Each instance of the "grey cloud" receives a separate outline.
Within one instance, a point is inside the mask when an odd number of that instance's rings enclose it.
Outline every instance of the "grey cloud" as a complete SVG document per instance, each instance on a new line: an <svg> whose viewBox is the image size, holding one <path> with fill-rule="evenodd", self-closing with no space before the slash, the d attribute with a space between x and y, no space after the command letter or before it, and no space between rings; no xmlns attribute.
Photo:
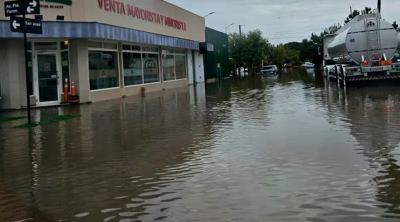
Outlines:
<svg viewBox="0 0 400 222"><path fill-rule="evenodd" d="M319 33L326 27L336 23L342 24L349 13L349 7L351 6L355 9L361 9L366 6L372 8L376 8L377 0L272 0L166 0L185 9L202 16L214 11L217 13L206 18L206 23L208 27L224 32L226 26L232 23L241 24L244 31L252 30L257 28L263 31L264 35L274 44L283 43L293 41L300 41L305 37L309 37L312 32ZM382 6L383 18L390 22L395 20L400 21L400 14L397 12L400 7L400 0L384 0ZM228 30L231 32L238 30L238 26L233 26Z"/></svg>

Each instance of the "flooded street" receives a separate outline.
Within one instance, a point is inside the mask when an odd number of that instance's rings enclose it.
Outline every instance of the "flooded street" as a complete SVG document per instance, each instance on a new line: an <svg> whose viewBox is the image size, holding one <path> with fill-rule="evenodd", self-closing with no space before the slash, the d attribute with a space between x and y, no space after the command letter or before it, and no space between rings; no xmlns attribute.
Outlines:
<svg viewBox="0 0 400 222"><path fill-rule="evenodd" d="M242 81L225 81L221 84L185 88L149 94L145 98L131 97L79 106L33 110L33 117L37 120L61 114L80 114L79 118L29 129L16 129L12 127L25 123L27 119L0 123L0 221L123 221L168 221L172 222L203 221L264 221L279 222L288 221L333 222L400 221L400 167L398 163L400 151L400 86L348 88L346 92L324 81L322 74L296 70L282 72L278 78L250 79ZM4 115L23 115L22 110Z"/></svg>

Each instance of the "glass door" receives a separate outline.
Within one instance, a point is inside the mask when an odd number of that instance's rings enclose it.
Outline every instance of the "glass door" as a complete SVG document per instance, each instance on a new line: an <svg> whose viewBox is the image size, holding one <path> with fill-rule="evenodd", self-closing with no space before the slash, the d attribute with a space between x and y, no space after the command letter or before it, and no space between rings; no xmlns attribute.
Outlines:
<svg viewBox="0 0 400 222"><path fill-rule="evenodd" d="M59 89L59 76L57 60L57 53L49 53L45 54L36 54L37 68L37 80L38 97L39 103L56 102L60 102L59 98L60 94Z"/></svg>

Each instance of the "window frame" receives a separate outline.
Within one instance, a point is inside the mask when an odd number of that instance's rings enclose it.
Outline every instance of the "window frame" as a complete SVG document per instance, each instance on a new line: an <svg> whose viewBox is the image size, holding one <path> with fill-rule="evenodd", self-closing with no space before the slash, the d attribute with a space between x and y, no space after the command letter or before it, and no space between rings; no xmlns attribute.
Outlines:
<svg viewBox="0 0 400 222"><path fill-rule="evenodd" d="M162 48L161 49L161 56L166 55L173 55L174 61L174 65L175 79L171 80L164 80L164 73L162 73L163 75L163 82L170 82L174 81L187 80L188 78L188 61L187 63L188 55L187 50L186 50L182 48L176 48L164 47ZM179 56L185 56L185 71L186 77L181 79L177 79L176 70L176 58L177 54ZM177 52L174 50L179 50L183 52L184 50L184 53L183 54L179 53L175 53ZM166 53L162 53L165 49L167 51ZM168 52L169 51L171 51L173 52Z"/></svg>
<svg viewBox="0 0 400 222"><path fill-rule="evenodd" d="M129 88L130 87L134 87L146 85L150 84L154 84L161 83L162 72L161 65L160 47L155 45L147 45L130 43L126 43L122 42L121 45L121 55L123 56L124 53L130 53L135 54L133 53L139 54L141 55L141 59L142 79L142 84L132 85L125 85L125 80L123 83L123 87ZM145 83L144 74L144 54L150 54L157 55L158 57L158 80L157 82ZM123 49L124 45L131 46L138 46L140 47L140 51L136 50L131 50ZM143 51L143 47L150 47L157 48L158 52L147 51ZM124 62L122 58L122 68L124 71ZM122 74L124 79L125 78L124 74Z"/></svg>
<svg viewBox="0 0 400 222"><path fill-rule="evenodd" d="M60 44L62 44L66 41L70 42L68 41L71 39L57 39L54 41L52 41L48 39L34 39L28 41L28 48L27 53L31 53L30 60L31 58L32 78L32 94L29 96L35 96L37 92L35 90L35 82L33 78L34 74L34 69L33 71L34 64L33 64L36 52L44 51L57 53L60 59L63 52L68 52L68 65L69 79L68 86L69 84L68 91L69 92L71 92L71 78L72 80L71 72L71 68L70 64L71 58L70 47L68 43L67 48L63 49L62 49ZM49 49L37 50L35 46L37 42L38 43L50 43L54 42L58 45L56 49ZM63 72L61 69L60 71L59 71L63 76ZM62 81L64 86L64 78Z"/></svg>
<svg viewBox="0 0 400 222"><path fill-rule="evenodd" d="M96 89L92 90L90 87L90 67L89 70L89 92L93 92L109 90L121 88L121 82L120 78L121 78L120 61L120 55L119 51L118 42L99 41L95 40L88 40L88 42L97 42L101 43L102 48L103 46L103 43L109 43L116 44L117 48L115 49L101 48L97 48L91 47L88 46L87 51L88 52L87 56L89 56L90 51L97 51L112 52L116 52L117 57L116 66L117 68L118 86L107 88L100 89Z"/></svg>

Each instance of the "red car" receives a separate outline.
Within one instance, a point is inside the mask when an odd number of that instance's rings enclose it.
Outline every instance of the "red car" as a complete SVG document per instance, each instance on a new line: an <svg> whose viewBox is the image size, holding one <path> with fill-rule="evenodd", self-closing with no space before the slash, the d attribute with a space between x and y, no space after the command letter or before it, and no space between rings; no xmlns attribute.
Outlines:
<svg viewBox="0 0 400 222"><path fill-rule="evenodd" d="M294 66L290 63L287 63L286 65L285 63L283 67L286 68L291 68Z"/></svg>

